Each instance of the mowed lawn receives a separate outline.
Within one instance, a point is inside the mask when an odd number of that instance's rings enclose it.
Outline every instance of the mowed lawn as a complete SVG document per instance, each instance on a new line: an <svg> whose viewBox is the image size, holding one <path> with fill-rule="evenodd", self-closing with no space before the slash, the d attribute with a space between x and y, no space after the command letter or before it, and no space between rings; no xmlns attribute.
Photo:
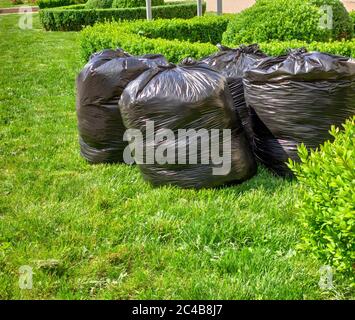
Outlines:
<svg viewBox="0 0 355 320"><path fill-rule="evenodd" d="M0 0L0 8L6 8L18 6L25 6L28 4L23 4L17 5L13 4L11 0Z"/></svg>
<svg viewBox="0 0 355 320"><path fill-rule="evenodd" d="M296 250L300 237L297 215L295 183L276 178L261 168L255 178L241 185L217 190L183 190L171 187L154 189L142 180L136 167L124 165L88 165L79 155L75 108L75 77L82 65L76 33L46 32L41 30L37 15L34 15L34 29L23 31L18 28L19 15L0 16L0 88L1 136L0 157L1 161L0 236L0 299L143 299L306 299L343 298L343 293L335 279L336 291L323 293L318 287L320 262ZM19 268L22 264L33 267L33 290L19 289Z"/></svg>

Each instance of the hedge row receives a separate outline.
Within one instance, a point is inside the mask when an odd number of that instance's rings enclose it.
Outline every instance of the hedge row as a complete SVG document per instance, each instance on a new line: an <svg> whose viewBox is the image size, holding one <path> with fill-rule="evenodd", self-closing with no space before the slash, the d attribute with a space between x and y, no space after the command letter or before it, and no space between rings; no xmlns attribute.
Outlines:
<svg viewBox="0 0 355 320"><path fill-rule="evenodd" d="M102 8L100 9L107 8L111 8L112 6L113 0L88 0L86 3L86 8L91 9L97 9Z"/></svg>
<svg viewBox="0 0 355 320"><path fill-rule="evenodd" d="M59 7L65 6L78 4L82 4L86 2L86 0L37 0L37 5L38 5L40 9L50 8Z"/></svg>
<svg viewBox="0 0 355 320"><path fill-rule="evenodd" d="M129 33L139 35L148 38L162 38L168 40L176 40L194 42L206 42L214 44L221 43L223 31L226 30L228 24L233 17L232 15L216 16L208 15L203 17L197 17L190 19L172 19L168 21L165 19L159 19L151 21L139 20L131 22L125 22L120 24L119 26Z"/></svg>
<svg viewBox="0 0 355 320"><path fill-rule="evenodd" d="M274 41L260 44L261 49L267 54L275 56L285 54L289 48L290 49L304 47L309 51L319 51L337 55L340 55L350 57L355 57L355 39L345 41L323 42L313 42L309 43L295 40L282 42L283 41Z"/></svg>
<svg viewBox="0 0 355 320"><path fill-rule="evenodd" d="M108 48L115 48L120 47L129 52L137 55L149 53L159 53L165 55L169 61L177 63L187 56L198 58L211 54L217 50L214 44L218 42L226 26L227 17L222 17L204 16L206 17L186 20L179 19L165 20L131 22L98 24L92 27L85 28L80 34L81 53L84 60L86 61L92 53ZM286 42L276 41L264 43L260 43L261 49L270 55L278 55L285 54L289 48L295 48L304 47L311 51L319 51L346 56L350 56L355 57L355 39L349 41L327 42L313 42L309 43L295 40ZM162 39L163 35L167 39ZM202 39L202 43L197 41Z"/></svg>
<svg viewBox="0 0 355 320"><path fill-rule="evenodd" d="M43 26L46 30L57 31L76 31L80 30L85 26L91 26L98 22L128 20L146 19L146 7L130 8L91 9L86 9L84 4L64 7L40 10L40 20ZM162 6L156 6L152 7L152 13L154 18L164 18L168 19L177 18L182 18L187 19L195 16L197 11L196 4L194 1L189 3L173 3ZM203 11L206 11L206 3L203 6Z"/></svg>
<svg viewBox="0 0 355 320"><path fill-rule="evenodd" d="M83 4L91 1L85 0L37 0L37 2L36 2L40 9L49 8L60 7L78 4ZM123 8L134 7L145 6L145 1L147 0L109 0L112 5L113 8ZM152 0L152 5L162 5L164 4L164 0ZM99 3L103 1L104 0L94 0Z"/></svg>
<svg viewBox="0 0 355 320"><path fill-rule="evenodd" d="M92 27L85 28L80 35L80 41L83 59L86 61L92 53L108 48L112 48L121 47L129 53L137 55L159 52L164 54L169 61L173 62L177 62L188 56L200 58L209 54L216 50L214 45L210 43L194 43L186 41L147 38L134 33L130 33L121 26L120 23L114 22L106 24L99 24Z"/></svg>
<svg viewBox="0 0 355 320"><path fill-rule="evenodd" d="M112 3L112 7L115 8L125 8L142 7L146 5L146 0L113 0ZM151 5L153 6L164 5L164 0L151 0Z"/></svg>

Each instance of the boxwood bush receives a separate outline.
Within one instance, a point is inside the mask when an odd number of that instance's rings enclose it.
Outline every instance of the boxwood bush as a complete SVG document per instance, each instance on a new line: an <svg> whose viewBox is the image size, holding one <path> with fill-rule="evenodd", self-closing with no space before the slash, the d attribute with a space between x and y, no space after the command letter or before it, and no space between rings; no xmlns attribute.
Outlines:
<svg viewBox="0 0 355 320"><path fill-rule="evenodd" d="M88 0L38 0L37 3L40 9L49 8L51 8L65 6L77 4L82 4L86 2Z"/></svg>
<svg viewBox="0 0 355 320"><path fill-rule="evenodd" d="M140 20L132 22L121 23L119 26L127 32L143 36L147 38L161 38L171 40L178 40L194 42L208 42L214 44L220 43L222 40L222 35L228 24L231 18L230 16L226 15L224 16L211 16L197 17L190 19L173 19L169 20L163 19L159 19L148 22L149 21Z"/></svg>
<svg viewBox="0 0 355 320"><path fill-rule="evenodd" d="M263 43L260 43L260 46L263 51L269 55L277 56L282 55L287 53L288 49L292 49L304 47L309 51L318 51L338 55L349 57L355 57L355 39L347 41L321 42L313 42L309 43L302 41L292 40L294 41L275 41Z"/></svg>
<svg viewBox="0 0 355 320"><path fill-rule="evenodd" d="M227 45L235 45L245 42L265 42L271 40L290 41L288 40L316 41L323 41L347 39L352 38L353 32L353 26L349 15L344 6L340 0L258 0L253 6L236 15L236 17L229 25L223 37L224 41ZM333 29L322 28L320 25L321 14L320 5L330 5L333 10Z"/></svg>
<svg viewBox="0 0 355 320"><path fill-rule="evenodd" d="M103 24L98 24L92 27L85 28L80 34L81 50L82 57L86 61L91 54L102 49L121 47L127 51L134 54L157 53L164 54L171 62L177 62L188 56L199 58L212 53L218 49L213 45L221 41L221 35L228 24L230 17L226 16L219 17L215 16L205 16L201 18L185 19L160 19L153 21L115 22ZM277 41L260 43L261 49L269 55L281 55L286 53L288 49L304 47L311 51L319 51L351 57L355 57L355 40L349 41L323 42L313 42L309 43L301 41L294 40L285 42Z"/></svg>
<svg viewBox="0 0 355 320"><path fill-rule="evenodd" d="M308 0L310 4L318 7L319 8L323 6L331 6L333 13L333 21L332 26L334 27L330 31L330 35L332 40L350 39L354 36L353 29L353 23L348 11L341 0Z"/></svg>
<svg viewBox="0 0 355 320"><path fill-rule="evenodd" d="M145 7L146 5L146 0L113 0L112 8L128 8L141 7ZM152 6L164 5L164 0L152 0L151 2Z"/></svg>
<svg viewBox="0 0 355 320"><path fill-rule="evenodd" d="M157 38L148 38L137 33L139 23L133 22L131 27L128 23L111 22L113 23L98 24L92 27L88 27L83 30L80 35L81 54L85 62L92 53L108 48L114 48L121 47L129 53L138 55L152 53L161 53L165 55L169 61L176 63L189 56L197 58L201 58L214 52L216 49L215 45L208 43L202 43L185 41L181 40L184 36L180 33L180 40L173 40ZM183 20L173 19L175 20L153 21L154 25L162 23L178 25L188 25L187 20ZM194 28L190 21L191 30ZM205 33L211 31L210 27ZM141 26L145 23L141 21ZM133 32L130 31L132 27ZM197 28L201 26L199 24Z"/></svg>
<svg viewBox="0 0 355 320"><path fill-rule="evenodd" d="M351 17L354 29L354 36L355 34L355 11L351 11L350 13L350 17Z"/></svg>
<svg viewBox="0 0 355 320"><path fill-rule="evenodd" d="M355 251L355 174L355 116L346 122L343 130L333 127L330 132L334 138L334 142L327 141L319 150L308 152L305 146L299 146L299 152L301 163L290 162L289 166L298 178L301 193L300 206L301 211L300 216L303 227L303 248L309 250L322 259L324 263L332 265L337 271L351 274L354 281Z"/></svg>
<svg viewBox="0 0 355 320"><path fill-rule="evenodd" d="M119 8L97 9L89 9L85 8L85 5L74 5L57 8L51 8L40 10L39 14L41 23L46 30L57 31L76 31L80 30L85 26L90 26L100 22L112 21L146 19L146 11L145 7L131 8ZM168 19L177 18L182 18L187 19L196 16L196 2L186 2L176 3L172 2L162 6L153 6L152 9L153 18L164 18ZM203 9L205 12L206 6L204 2Z"/></svg>
<svg viewBox="0 0 355 320"><path fill-rule="evenodd" d="M100 9L107 8L111 8L112 6L113 0L88 0L86 4L86 8L91 9L97 9L102 8Z"/></svg>

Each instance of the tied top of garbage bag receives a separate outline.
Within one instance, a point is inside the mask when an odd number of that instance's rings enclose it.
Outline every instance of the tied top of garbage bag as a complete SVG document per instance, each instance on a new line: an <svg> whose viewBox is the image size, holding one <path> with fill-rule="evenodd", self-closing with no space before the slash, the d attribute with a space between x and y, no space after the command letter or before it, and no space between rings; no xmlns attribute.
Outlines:
<svg viewBox="0 0 355 320"><path fill-rule="evenodd" d="M222 75L210 68L207 64L190 59L186 59L178 65L171 64L150 69L129 84L122 94L119 106L126 128L136 129L143 134L144 151L141 160L137 159L138 150L134 147L135 159L145 180L149 181L153 186L166 185L174 185L186 188L203 188L214 187L234 182L242 182L255 174L256 166L255 161L241 123L233 111L232 100L226 80ZM164 161L158 161L156 154L162 147L172 151L172 157ZM159 132L168 130L170 139L162 141L157 138ZM213 140L205 141L200 135L204 133L203 138L212 139L213 128L218 132L218 137ZM151 140L149 133L149 126L154 126L155 139ZM151 153L151 146L155 151L155 158L151 161L146 159ZM218 163L214 162L215 154L223 157L223 161ZM182 130L188 135L187 139L180 136ZM222 169L223 173L214 174L214 169ZM225 146L229 147L229 151L225 151ZM198 159L197 163L190 160ZM207 158L206 162L200 161Z"/></svg>
<svg viewBox="0 0 355 320"><path fill-rule="evenodd" d="M82 156L92 163L113 162L118 162L122 161L123 150L127 144L123 140L123 136L125 129L118 107L118 102L122 92L129 83L145 71L154 66L168 64L167 60L161 55L132 56L121 49L114 50L106 50L93 54L88 62L77 77L77 97L76 106L80 139L81 152Z"/></svg>
<svg viewBox="0 0 355 320"><path fill-rule="evenodd" d="M256 63L268 56L262 52L257 44L253 44L248 46L242 45L234 49L218 44L219 52L216 53L201 60L209 65L216 70L221 72L225 77L232 77L230 78L242 77L245 71L247 70Z"/></svg>
<svg viewBox="0 0 355 320"><path fill-rule="evenodd" d="M303 142L307 148L316 148L325 141L332 138L329 133L331 125L340 126L347 118L355 113L355 62L347 58L318 52L308 52L302 48L296 50L292 50L286 55L278 57L264 59L261 63L245 73L244 84L246 101L249 107L254 135L254 148L257 158L269 168L279 175L290 175L291 172L284 163L290 158L298 162L297 146Z"/></svg>
<svg viewBox="0 0 355 320"><path fill-rule="evenodd" d="M110 100L115 96L120 95L127 84L149 68L158 65L169 64L163 55L154 55L150 54L141 56L132 56L121 49L117 49L115 50L106 50L96 53L91 56L89 61L84 67L77 77L77 85L79 96L84 91L84 98L87 98L88 96L95 97L97 101L103 101Z"/></svg>
<svg viewBox="0 0 355 320"><path fill-rule="evenodd" d="M352 80L355 76L355 61L345 57L319 52L309 52L304 48L289 50L288 54L277 57L273 57L265 58L253 67L245 72L245 76L248 81L265 82L276 82L284 80L303 81L320 81L324 80L328 81L335 80Z"/></svg>
<svg viewBox="0 0 355 320"><path fill-rule="evenodd" d="M242 129L241 123L235 119L235 115L232 108L229 91L226 85L226 79L203 62L199 62L191 58L187 58L177 65L170 63L167 65L160 65L145 72L133 82L129 85L122 95L120 102L121 112L128 128L143 128L146 120L154 118L159 126L174 129L187 128L191 127L196 128L220 128L230 128L232 124L236 124L238 129ZM140 113L139 118L136 112ZM142 106L142 109L137 106Z"/></svg>
<svg viewBox="0 0 355 320"><path fill-rule="evenodd" d="M118 48L114 50L110 49L106 49L98 52L93 53L90 57L88 63L85 67L87 67L90 65L95 65L95 67L98 67L99 65L116 58L130 57L131 55L120 48Z"/></svg>
<svg viewBox="0 0 355 320"><path fill-rule="evenodd" d="M228 85L233 98L234 109L241 120L249 140L252 144L253 138L253 133L250 122L249 111L246 105L244 97L244 90L242 77L246 71L261 60L267 56L258 48L260 47L256 44L247 46L243 45L234 49L232 49L218 44L219 52L218 52L201 60L218 71L227 78Z"/></svg>

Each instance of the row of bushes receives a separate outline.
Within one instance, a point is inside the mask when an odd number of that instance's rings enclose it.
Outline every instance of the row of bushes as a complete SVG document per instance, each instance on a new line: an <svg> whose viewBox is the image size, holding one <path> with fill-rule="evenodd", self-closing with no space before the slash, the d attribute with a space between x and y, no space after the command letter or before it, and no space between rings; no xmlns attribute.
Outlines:
<svg viewBox="0 0 355 320"><path fill-rule="evenodd" d="M131 53L137 55L149 53L159 53L163 54L172 62L177 62L188 56L196 58L200 58L216 51L215 43L219 42L221 35L225 29L229 18L213 16L207 16L200 18L196 18L188 20L179 19L165 20L158 20L151 22L144 21L125 23L114 22L103 24L98 24L92 27L88 27L83 30L80 35L80 39L82 56L86 61L92 53L107 48L112 48L121 47ZM286 42L276 41L260 43L261 49L270 55L280 55L286 53L289 48L294 48L305 47L309 50L316 50L345 56L349 56L355 57L355 39L350 41L320 42L313 42L309 43L295 40ZM196 42L200 39L203 39L203 43ZM167 39L159 38L163 36Z"/></svg>
<svg viewBox="0 0 355 320"><path fill-rule="evenodd" d="M50 8L66 6L70 5L81 4L85 3L88 0L37 0L37 5L38 5L40 9Z"/></svg>
<svg viewBox="0 0 355 320"><path fill-rule="evenodd" d="M99 8L127 8L140 7L145 6L147 0L37 0L37 4L40 9L49 8L60 7L78 4L82 4L86 3L86 8L90 9ZM155 6L160 5L164 5L164 0L152 0L152 5Z"/></svg>
<svg viewBox="0 0 355 320"><path fill-rule="evenodd" d="M340 0L258 0L254 5L238 14L235 19L231 22L223 38L225 44L234 45L245 42L264 42L272 40L286 41L293 40L298 40L310 42L315 41L332 41L352 38L354 26L349 14L343 4ZM327 25L326 12L324 5L332 8L332 25Z"/></svg>
<svg viewBox="0 0 355 320"><path fill-rule="evenodd" d="M209 54L215 51L215 46L210 43L192 43L188 41L171 40L167 40L159 38L148 38L132 33L127 33L125 29L120 27L120 23L115 22L107 24L99 24L93 27L85 28L81 34L80 39L82 54L83 59L86 61L92 53L99 51L106 48L112 48L121 47L132 54L138 55L158 52L164 54L169 61L173 62L177 62L188 56L199 58Z"/></svg>
<svg viewBox="0 0 355 320"><path fill-rule="evenodd" d="M88 8L127 8L142 7L146 5L146 0L88 0L86 6ZM151 0L151 5L153 6L164 5L164 0Z"/></svg>
<svg viewBox="0 0 355 320"><path fill-rule="evenodd" d="M215 44L220 43L222 40L223 31L227 28L228 24L233 17L233 15L216 16L209 15L202 17L197 17L190 19L172 19L168 21L165 19L159 19L148 22L145 20L139 20L131 22L125 22L120 24L120 28L123 28L127 33L143 36L147 38L162 38L168 40L175 40L195 42L203 42Z"/></svg>
<svg viewBox="0 0 355 320"><path fill-rule="evenodd" d="M73 6L69 6L57 8L51 8L40 10L40 20L43 26L46 30L57 31L76 31L80 30L85 26L91 26L98 22L128 20L146 19L146 7L128 8L93 9L88 9L83 5L75 5ZM175 3L173 2L163 6L152 6L152 13L154 18L166 18L164 19L180 18L187 19L196 16L196 2L189 2ZM203 11L207 10L205 3L203 6Z"/></svg>
<svg viewBox="0 0 355 320"><path fill-rule="evenodd" d="M276 56L281 55L286 53L288 49L304 47L309 51L317 51L324 52L332 54L345 56L350 57L355 57L355 39L345 41L323 42L316 42L316 41L309 43L302 41L295 40L291 41L274 41L260 44L261 49L266 53L270 55Z"/></svg>
<svg viewBox="0 0 355 320"><path fill-rule="evenodd" d="M126 7L138 7L145 6L146 4L146 0L113 0L112 7L121 8ZM151 0L151 5L153 6L164 5L164 0Z"/></svg>

